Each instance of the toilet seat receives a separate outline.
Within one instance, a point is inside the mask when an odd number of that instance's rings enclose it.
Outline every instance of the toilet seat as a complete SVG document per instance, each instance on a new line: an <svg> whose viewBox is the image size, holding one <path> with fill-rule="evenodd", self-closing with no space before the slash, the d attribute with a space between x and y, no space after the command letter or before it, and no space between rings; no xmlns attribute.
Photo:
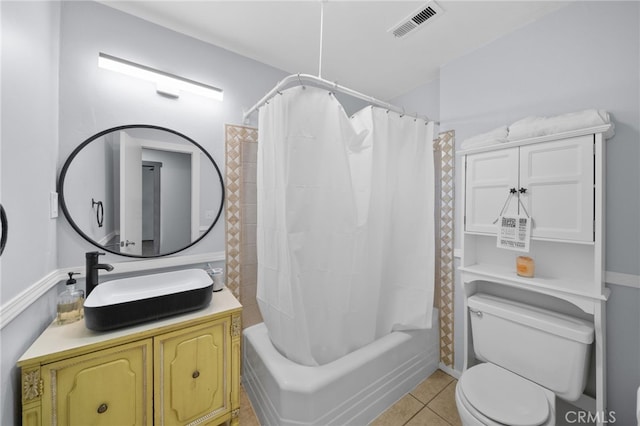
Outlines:
<svg viewBox="0 0 640 426"><path fill-rule="evenodd" d="M471 406L469 402L467 401L460 388L460 383L458 383L456 387L455 399L462 426L505 426L505 425L497 423L487 417Z"/></svg>
<svg viewBox="0 0 640 426"><path fill-rule="evenodd" d="M463 373L459 381L459 397L469 411L475 411L474 417L486 417L499 425L522 426L539 426L548 421L551 410L545 391L539 386L509 371L490 363L483 363L470 368Z"/></svg>

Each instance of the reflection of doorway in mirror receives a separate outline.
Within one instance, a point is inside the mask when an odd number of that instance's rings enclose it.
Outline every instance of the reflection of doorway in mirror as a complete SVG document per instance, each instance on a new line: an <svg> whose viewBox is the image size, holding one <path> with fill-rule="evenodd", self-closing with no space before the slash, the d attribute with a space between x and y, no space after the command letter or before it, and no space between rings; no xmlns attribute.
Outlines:
<svg viewBox="0 0 640 426"><path fill-rule="evenodd" d="M142 168L142 256L154 256L160 254L161 229L161 172L162 162L142 161Z"/></svg>
<svg viewBox="0 0 640 426"><path fill-rule="evenodd" d="M193 234L198 232L197 222L193 220L193 212L199 211L199 199L193 197L194 190L199 191L199 185L194 189L193 183L200 175L200 155L190 146L133 137L127 132L120 132L120 253L151 256L161 253L169 253L191 244ZM145 182L146 173L144 164L161 164L162 168L154 167L157 172L153 180Z"/></svg>
<svg viewBox="0 0 640 426"><path fill-rule="evenodd" d="M148 149L149 145L143 142L142 157L142 162L152 162L161 163L160 182L157 186L161 194L155 198L159 200L159 208L161 212L156 214L156 225L160 228L156 233L160 238L160 245L159 250L164 253L174 251L191 243L192 229L192 153L165 150L158 145ZM142 242L143 246L153 244L149 241L154 239L152 231L148 233L146 238L143 230L148 226L147 221L153 221L152 209L146 214L143 207L142 222L143 231ZM145 197L150 196L149 191L143 186L142 193L143 205ZM144 248L143 255L147 255Z"/></svg>
<svg viewBox="0 0 640 426"><path fill-rule="evenodd" d="M169 129L143 125L117 126L100 132L80 144L69 157L61 170L59 182L61 199L60 206L72 227L84 238L102 249L128 256L139 257L153 257L176 253L200 240L212 227L218 219L222 210L224 191L221 174L216 163L206 150L189 138ZM145 185L149 189L143 189L143 161L162 162L159 191L157 184L155 192L161 192L160 197L154 196L153 186ZM96 211L90 203L92 199L102 201L104 208L104 221L101 227L96 219ZM143 213L143 196L149 205L156 203L156 214ZM173 178L180 169L181 179ZM151 217L148 226L143 217Z"/></svg>
<svg viewBox="0 0 640 426"><path fill-rule="evenodd" d="M141 171L142 155L142 147L140 141L132 137L126 132L119 132L120 158L120 252L135 255L142 255L142 203L141 199L142 189L142 175Z"/></svg>

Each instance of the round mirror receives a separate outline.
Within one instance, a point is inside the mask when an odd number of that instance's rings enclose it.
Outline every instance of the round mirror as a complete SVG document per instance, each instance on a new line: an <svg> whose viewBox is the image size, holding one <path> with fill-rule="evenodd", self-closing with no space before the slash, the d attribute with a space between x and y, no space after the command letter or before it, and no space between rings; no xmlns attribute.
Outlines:
<svg viewBox="0 0 640 426"><path fill-rule="evenodd" d="M108 252L133 257L156 257L176 253L194 244L205 236L217 222L223 209L224 187L221 172L212 157L192 139L171 129L150 125L126 125L105 130L91 137L78 146L67 159L61 171L58 183L61 209L72 227L89 242Z"/></svg>

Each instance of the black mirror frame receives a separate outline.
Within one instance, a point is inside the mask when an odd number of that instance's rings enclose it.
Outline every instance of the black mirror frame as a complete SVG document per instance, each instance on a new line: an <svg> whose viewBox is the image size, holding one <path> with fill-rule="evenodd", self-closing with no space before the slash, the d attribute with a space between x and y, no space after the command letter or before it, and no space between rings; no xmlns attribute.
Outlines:
<svg viewBox="0 0 640 426"><path fill-rule="evenodd" d="M113 127L102 131L90 137L75 148L66 160L60 172L57 184L57 191L59 195L59 202L63 213L69 223L76 232L88 242L97 247L110 253L122 256L141 259L146 259L162 257L172 255L191 247L200 241L211 231L218 221L223 211L225 199L225 187L221 171L212 156L199 144L192 139L183 134L171 129L160 126L145 124L133 124ZM221 199L218 211L213 222L205 232L198 238L182 248L166 253L148 256L136 255L121 253L100 245L81 230L72 218L70 213L67 208L64 195L64 181L69 167L74 159L85 146L97 139L109 133L128 129L133 128L142 128L165 131L185 139L193 144L201 150L211 162L214 166L219 179L221 190Z"/></svg>
<svg viewBox="0 0 640 426"><path fill-rule="evenodd" d="M1 228L2 235L0 238L0 256L1 256L6 246L7 241L8 237L8 218L4 207L0 203L0 219L2 230Z"/></svg>

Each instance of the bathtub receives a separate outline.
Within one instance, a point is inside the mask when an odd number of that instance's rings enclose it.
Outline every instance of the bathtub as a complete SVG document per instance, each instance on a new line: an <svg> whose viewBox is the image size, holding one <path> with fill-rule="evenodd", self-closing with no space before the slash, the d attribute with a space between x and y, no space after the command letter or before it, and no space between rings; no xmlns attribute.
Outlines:
<svg viewBox="0 0 640 426"><path fill-rule="evenodd" d="M394 332L329 364L316 367L305 366L292 362L280 354L271 343L264 322L244 329L242 382L262 426L342 425L366 425L435 371L439 362L438 312L434 309L433 328L428 330Z"/></svg>

